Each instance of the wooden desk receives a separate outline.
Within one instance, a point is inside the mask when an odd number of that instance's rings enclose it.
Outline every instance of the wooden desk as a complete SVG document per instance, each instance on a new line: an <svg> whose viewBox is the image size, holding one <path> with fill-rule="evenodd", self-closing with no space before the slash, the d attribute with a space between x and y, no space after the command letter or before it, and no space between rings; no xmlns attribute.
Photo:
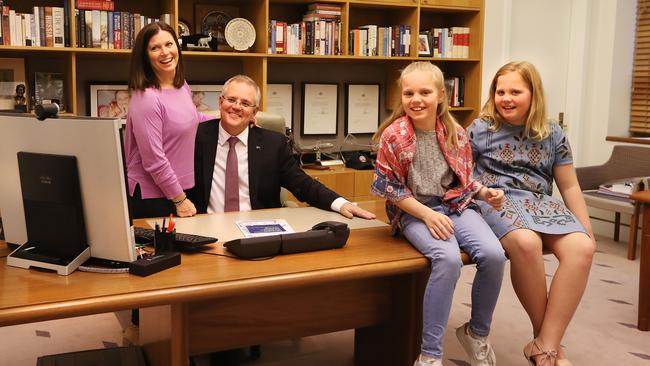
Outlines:
<svg viewBox="0 0 650 366"><path fill-rule="evenodd" d="M371 194L370 189L372 182L374 170L357 170L341 166L332 166L325 170L304 169L306 173L343 197L351 201L360 201L383 200ZM289 194L289 199L295 202L299 202L293 195ZM306 204L298 203L302 206L306 206Z"/></svg>
<svg viewBox="0 0 650 366"><path fill-rule="evenodd" d="M388 226L354 230L344 249L280 256L268 261L246 261L203 254L183 254L181 265L145 278L124 274L101 274L78 272L66 276L8 267L0 259L0 277L3 281L0 296L0 326L122 310L137 307L141 308L141 339L154 365L187 365L188 355L294 337L298 337L355 328L355 361L357 365L406 365L412 363L419 352L422 293L428 270L428 262L405 241L390 237ZM225 253L220 244L211 251Z"/></svg>
<svg viewBox="0 0 650 366"><path fill-rule="evenodd" d="M638 329L644 331L650 331L650 189L632 194L630 198L644 204L643 212L642 233L640 258L639 283L639 299L638 322Z"/></svg>

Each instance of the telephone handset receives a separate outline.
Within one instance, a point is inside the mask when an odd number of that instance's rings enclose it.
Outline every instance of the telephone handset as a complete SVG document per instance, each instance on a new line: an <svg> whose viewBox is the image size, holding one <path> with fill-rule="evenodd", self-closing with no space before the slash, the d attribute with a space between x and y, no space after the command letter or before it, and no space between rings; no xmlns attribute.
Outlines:
<svg viewBox="0 0 650 366"><path fill-rule="evenodd" d="M229 251L242 258L247 258L268 257L280 254L286 254L319 250L341 248L345 245L349 236L350 230L347 224L335 221L327 221L314 225L309 231L296 233L285 234L239 239L229 241L223 244Z"/></svg>

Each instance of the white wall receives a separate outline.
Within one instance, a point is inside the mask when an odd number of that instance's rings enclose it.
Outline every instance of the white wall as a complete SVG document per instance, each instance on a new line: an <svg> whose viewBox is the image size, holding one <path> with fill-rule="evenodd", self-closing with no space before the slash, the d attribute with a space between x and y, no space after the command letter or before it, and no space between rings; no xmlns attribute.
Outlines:
<svg viewBox="0 0 650 366"><path fill-rule="evenodd" d="M566 119L569 123L568 133L578 166L603 163L611 152L612 144L605 141L607 134L625 135L629 118L629 104L636 2L628 0L572 0L561 6L562 11L549 11L549 3L535 0L486 0L483 65L482 100L486 100L488 87L494 73L499 66L511 60L526 59L535 63L542 73L547 94L561 95L565 100ZM546 37L548 43L543 42L546 34L556 34L555 24L568 22L569 26L566 36L568 40L568 49L558 48L553 42L564 42L566 39ZM555 53L546 52L547 48L555 48ZM557 111L562 107L551 105Z"/></svg>

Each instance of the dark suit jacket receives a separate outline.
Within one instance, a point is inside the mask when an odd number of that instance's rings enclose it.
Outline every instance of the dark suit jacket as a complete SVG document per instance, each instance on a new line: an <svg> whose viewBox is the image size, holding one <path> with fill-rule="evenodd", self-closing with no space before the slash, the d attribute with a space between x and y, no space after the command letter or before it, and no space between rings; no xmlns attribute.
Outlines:
<svg viewBox="0 0 650 366"><path fill-rule="evenodd" d="M248 156L249 190L252 209L275 208L281 207L280 196L280 187L285 187L298 199L316 207L327 210L331 209L331 203L340 196L312 178L303 171L289 148L285 137L279 133L257 127L249 127L248 148ZM216 150L218 146L219 119L200 123L197 131L195 151L195 186L190 193L190 198L195 205L198 213L206 213L208 207L216 154Z"/></svg>

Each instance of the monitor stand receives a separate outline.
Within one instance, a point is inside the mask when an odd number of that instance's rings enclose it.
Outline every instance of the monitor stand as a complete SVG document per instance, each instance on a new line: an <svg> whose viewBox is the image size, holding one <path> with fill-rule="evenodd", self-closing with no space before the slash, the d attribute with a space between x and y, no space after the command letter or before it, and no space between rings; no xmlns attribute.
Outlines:
<svg viewBox="0 0 650 366"><path fill-rule="evenodd" d="M58 275L68 275L75 271L78 267L90 258L90 247L88 247L77 256L71 260L59 259L51 260L56 261L60 263L51 263L49 256L44 256L40 260L34 259L21 258L26 250L31 251L27 248L34 248L31 244L25 243L19 247L7 256L7 265L27 269L33 268L38 269L43 269L52 271L56 271Z"/></svg>

